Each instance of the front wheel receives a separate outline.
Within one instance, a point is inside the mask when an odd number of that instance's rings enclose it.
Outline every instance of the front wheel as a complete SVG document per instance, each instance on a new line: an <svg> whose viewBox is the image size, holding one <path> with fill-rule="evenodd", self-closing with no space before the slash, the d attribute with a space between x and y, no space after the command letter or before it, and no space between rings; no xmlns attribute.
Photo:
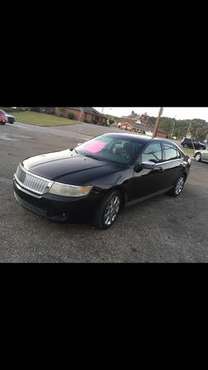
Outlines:
<svg viewBox="0 0 208 370"><path fill-rule="evenodd" d="M95 213L94 223L97 228L102 229L106 229L112 226L113 224L116 220L120 211L121 207L121 197L119 192L117 191L113 191L107 195L102 201Z"/></svg>
<svg viewBox="0 0 208 370"><path fill-rule="evenodd" d="M201 154L202 153L196 153L195 157L194 157L196 161L201 162L202 159Z"/></svg>
<svg viewBox="0 0 208 370"><path fill-rule="evenodd" d="M174 188L169 191L168 194L175 197L178 197L183 191L185 183L185 176L180 176L177 180L175 185Z"/></svg>

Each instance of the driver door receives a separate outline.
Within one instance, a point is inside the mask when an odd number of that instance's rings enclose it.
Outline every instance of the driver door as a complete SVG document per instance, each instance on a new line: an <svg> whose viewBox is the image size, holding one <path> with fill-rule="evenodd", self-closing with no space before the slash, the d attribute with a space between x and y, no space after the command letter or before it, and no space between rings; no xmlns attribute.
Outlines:
<svg viewBox="0 0 208 370"><path fill-rule="evenodd" d="M159 141L153 142L148 145L144 150L139 158L139 162L141 163L149 161L159 165L161 162L161 172L156 170L143 169L138 173L134 171L132 182L132 199L142 198L157 192L163 188L163 184L165 176L162 170L162 164L163 160L161 143Z"/></svg>

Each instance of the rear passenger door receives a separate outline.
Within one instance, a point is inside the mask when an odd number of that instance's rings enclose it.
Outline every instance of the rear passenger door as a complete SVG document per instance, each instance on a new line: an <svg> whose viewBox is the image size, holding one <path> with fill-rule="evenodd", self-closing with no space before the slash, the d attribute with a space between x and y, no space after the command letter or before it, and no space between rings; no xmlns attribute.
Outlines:
<svg viewBox="0 0 208 370"><path fill-rule="evenodd" d="M164 181L164 182L167 188L168 187L174 186L179 176L183 174L184 170L183 163L183 157L181 153L177 147L174 144L166 142L162 142L163 160Z"/></svg>

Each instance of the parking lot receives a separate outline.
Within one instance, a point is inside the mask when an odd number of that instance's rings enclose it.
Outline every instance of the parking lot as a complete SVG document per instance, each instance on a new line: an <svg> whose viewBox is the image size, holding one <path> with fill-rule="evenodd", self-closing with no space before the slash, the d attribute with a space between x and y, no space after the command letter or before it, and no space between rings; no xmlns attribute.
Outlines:
<svg viewBox="0 0 208 370"><path fill-rule="evenodd" d="M182 196L176 199L163 195L128 208L123 211L113 227L105 231L98 231L94 226L83 224L54 224L21 208L14 200L12 185L12 177L19 162L25 158L35 155L64 149L108 131L118 131L118 129L107 128L88 124L51 128L40 127L15 123L14 125L0 126L0 262L208 262L208 164L193 162L190 176Z"/></svg>

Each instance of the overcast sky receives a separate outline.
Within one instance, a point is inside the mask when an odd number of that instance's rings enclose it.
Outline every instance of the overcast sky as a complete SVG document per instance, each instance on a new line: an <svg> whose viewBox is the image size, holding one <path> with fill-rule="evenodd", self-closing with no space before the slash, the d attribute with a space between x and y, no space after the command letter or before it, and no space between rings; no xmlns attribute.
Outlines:
<svg viewBox="0 0 208 370"><path fill-rule="evenodd" d="M176 107L174 108L164 107L163 114L163 116L179 119L190 119L199 118L208 121L208 107L201 107L203 108L197 107L198 108L190 107ZM136 113L143 113L147 112L148 115L157 116L159 109L160 108L142 107L108 107L94 107L99 111L107 114L111 114L119 117L121 116L130 114L133 109Z"/></svg>

